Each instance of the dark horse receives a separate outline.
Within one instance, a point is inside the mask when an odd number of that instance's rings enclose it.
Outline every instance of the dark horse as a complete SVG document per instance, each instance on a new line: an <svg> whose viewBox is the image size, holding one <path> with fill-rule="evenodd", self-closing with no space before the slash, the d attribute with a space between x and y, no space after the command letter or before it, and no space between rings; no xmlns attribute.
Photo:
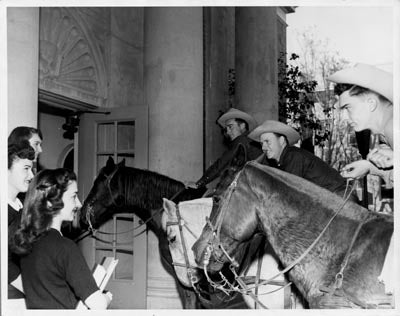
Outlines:
<svg viewBox="0 0 400 316"><path fill-rule="evenodd" d="M114 213L122 213L133 212L142 220L146 222L149 228L158 236L159 242L159 249L162 261L164 266L169 273L175 277L179 294L184 308L195 308L198 303L196 295L193 289L182 286L178 281L172 265L172 259L168 245L168 241L161 227L161 221L162 197L170 197L177 201L182 201L189 200L201 197L207 188L196 189L190 188L185 189L184 184L168 177L148 170L144 170L125 166L124 160L116 165L110 156L105 166L101 169L87 197L81 210L80 219L80 228L83 229L89 226L88 220L95 229L110 219Z"/></svg>
<svg viewBox="0 0 400 316"><path fill-rule="evenodd" d="M375 308L386 298L382 286L378 280L393 231L393 216L371 212L352 202L345 203L340 197L301 178L270 167L250 161L240 172L225 193L218 208L212 211L209 222L204 228L202 234L193 247L197 263L201 266L207 267L207 271L214 272L220 270L223 263L229 260L221 249L225 250L230 257L234 257L241 243L245 242L256 233L264 233L284 267L289 267L288 275L312 308Z"/></svg>

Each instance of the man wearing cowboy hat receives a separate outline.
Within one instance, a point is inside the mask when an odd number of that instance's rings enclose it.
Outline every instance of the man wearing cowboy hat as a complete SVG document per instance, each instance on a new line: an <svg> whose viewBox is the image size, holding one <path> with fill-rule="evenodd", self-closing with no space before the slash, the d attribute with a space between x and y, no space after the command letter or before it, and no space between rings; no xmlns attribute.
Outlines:
<svg viewBox="0 0 400 316"><path fill-rule="evenodd" d="M355 131L360 131L368 129L375 135L383 139L384 144L379 146L369 153L366 160L360 160L347 165L343 170L343 176L347 178L358 178L363 176L368 173L378 175L383 178L388 187L393 186L393 170L383 170L383 168L393 168L393 75L375 67L364 64L358 64L353 67L341 70L326 79L336 83L335 92L339 97L339 106L349 120Z"/></svg>
<svg viewBox="0 0 400 316"><path fill-rule="evenodd" d="M251 132L248 137L261 143L263 151L268 159L276 160L278 168L289 173L296 175L327 189L343 197L346 189L346 180L340 175L338 171L331 167L321 159L306 150L293 146L300 138L299 133L291 127L278 121L272 120L267 120ZM356 202L355 195L350 198Z"/></svg>
<svg viewBox="0 0 400 316"><path fill-rule="evenodd" d="M357 132L368 128L372 134L383 139L383 143L371 150L366 159L353 162L345 166L342 173L345 178L358 178L368 174L374 174L380 176L385 182L388 188L393 187L393 75L389 73L372 66L364 64L358 64L354 67L340 70L326 79L336 83L335 92L339 97L339 107L347 114L352 126ZM379 278L385 286L386 293L394 293L394 281L393 277L394 269L394 254L393 235L392 237L380 277Z"/></svg>
<svg viewBox="0 0 400 316"><path fill-rule="evenodd" d="M228 166L235 154L236 150L240 144L243 145L246 150L246 159L251 160L255 159L261 155L262 151L258 144L251 141L247 136L249 132L258 124L252 116L244 112L234 108L231 108L217 120L218 124L225 129L226 134L230 141L228 148L219 159L218 159L207 169L202 177L196 182L196 186L199 187L204 186L220 176L223 170Z"/></svg>

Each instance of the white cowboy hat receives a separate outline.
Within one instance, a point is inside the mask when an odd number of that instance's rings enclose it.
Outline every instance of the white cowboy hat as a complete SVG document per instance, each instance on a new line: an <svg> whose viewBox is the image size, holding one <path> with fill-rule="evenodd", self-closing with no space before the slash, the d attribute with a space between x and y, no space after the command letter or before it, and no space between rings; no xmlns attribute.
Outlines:
<svg viewBox="0 0 400 316"><path fill-rule="evenodd" d="M234 108L230 108L227 112L222 115L217 121L220 126L225 127L226 122L227 120L239 118L247 122L248 123L249 131L252 131L257 125L257 123L255 119L250 115L244 112Z"/></svg>
<svg viewBox="0 0 400 316"><path fill-rule="evenodd" d="M393 103L393 75L390 73L375 67L367 64L358 63L354 67L343 69L333 74L326 79L328 80L337 83L351 84L366 88L371 90L385 97Z"/></svg>
<svg viewBox="0 0 400 316"><path fill-rule="evenodd" d="M281 122L274 120L267 120L254 129L248 136L250 138L258 142L260 141L260 136L265 133L277 133L286 136L288 141L289 145L293 145L300 139L300 135L296 130L289 126Z"/></svg>

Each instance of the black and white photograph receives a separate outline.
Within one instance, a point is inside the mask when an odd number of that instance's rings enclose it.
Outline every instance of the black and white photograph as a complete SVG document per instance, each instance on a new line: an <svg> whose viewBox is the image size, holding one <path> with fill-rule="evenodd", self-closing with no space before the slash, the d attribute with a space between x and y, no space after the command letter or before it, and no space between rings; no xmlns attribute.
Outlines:
<svg viewBox="0 0 400 316"><path fill-rule="evenodd" d="M357 0L297 1L127 1L1 0L0 5L1 25L0 80L1 204L1 315L50 315L72 311L78 315L134 315L167 315L199 311L232 316L250 312L277 315L320 313L335 316L340 308L346 314L395 315L400 312L399 209L399 176L395 161L399 161L400 131L399 89L400 57L400 0L362 1Z"/></svg>

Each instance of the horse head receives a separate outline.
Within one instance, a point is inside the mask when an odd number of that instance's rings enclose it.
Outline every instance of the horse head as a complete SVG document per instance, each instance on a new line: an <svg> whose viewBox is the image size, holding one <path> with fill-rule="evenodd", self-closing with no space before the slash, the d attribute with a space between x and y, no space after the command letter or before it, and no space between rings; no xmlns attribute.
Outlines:
<svg viewBox="0 0 400 316"><path fill-rule="evenodd" d="M111 217L113 213L117 212L120 203L123 197L117 189L118 185L118 179L119 175L125 166L125 160L123 160L119 163L115 165L113 158L110 157L107 161L106 165L100 171L87 197L81 210L80 221L82 227L86 227L90 226L93 228L97 228Z"/></svg>
<svg viewBox="0 0 400 316"><path fill-rule="evenodd" d="M212 198L204 198L182 202L178 204L164 198L163 203L164 211L162 215L162 223L163 229L167 236L169 247L173 260L174 269L181 283L188 287L190 287L202 277L196 263L191 247L197 239L201 232L205 222L205 217L210 214L212 206Z"/></svg>
<svg viewBox="0 0 400 316"><path fill-rule="evenodd" d="M257 230L257 218L255 210L251 203L245 202L239 198L240 194L231 194L235 191L237 193L244 188L239 183L246 181L245 177L241 177L242 171L239 171L227 189L222 195L218 206L213 208L209 219L204 227L200 236L193 246L192 249L195 255L195 260L199 266L213 272L220 271L223 266L228 262L238 267L243 255L244 250ZM234 252L235 257L231 256Z"/></svg>

